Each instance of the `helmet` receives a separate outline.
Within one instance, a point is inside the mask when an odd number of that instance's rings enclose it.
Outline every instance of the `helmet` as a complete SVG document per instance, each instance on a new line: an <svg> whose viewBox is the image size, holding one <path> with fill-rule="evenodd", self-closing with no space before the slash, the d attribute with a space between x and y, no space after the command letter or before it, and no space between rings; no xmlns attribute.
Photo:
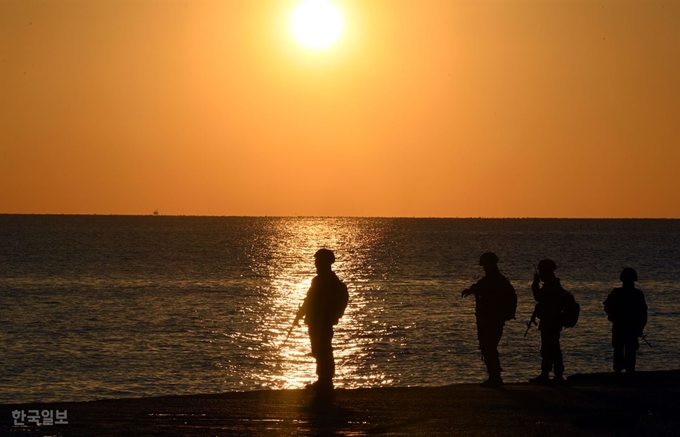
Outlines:
<svg viewBox="0 0 680 437"><path fill-rule="evenodd" d="M538 264L538 270L553 272L557 269L557 267L554 261L550 259L542 259Z"/></svg>
<svg viewBox="0 0 680 437"><path fill-rule="evenodd" d="M480 256L479 263L480 266L485 266L489 265L496 264L498 263L499 259L495 253L491 252L486 252Z"/></svg>
<svg viewBox="0 0 680 437"><path fill-rule="evenodd" d="M317 251L314 256L316 260L325 264L331 265L335 262L335 258L334 254L331 250L323 248Z"/></svg>
<svg viewBox="0 0 680 437"><path fill-rule="evenodd" d="M627 282L632 281L634 282L638 280L638 277L636 272L633 268L627 267L628 268L624 268L620 275L620 280L623 282Z"/></svg>

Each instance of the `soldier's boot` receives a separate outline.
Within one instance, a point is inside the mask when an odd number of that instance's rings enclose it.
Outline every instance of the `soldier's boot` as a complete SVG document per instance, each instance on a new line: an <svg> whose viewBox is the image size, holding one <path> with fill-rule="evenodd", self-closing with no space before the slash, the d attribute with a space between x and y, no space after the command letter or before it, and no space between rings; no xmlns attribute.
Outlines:
<svg viewBox="0 0 680 437"><path fill-rule="evenodd" d="M496 373L492 374L489 374L489 378L481 384L482 387L491 388L495 388L499 387L503 385L503 381L500 375L500 373Z"/></svg>
<svg viewBox="0 0 680 437"><path fill-rule="evenodd" d="M549 375L546 373L540 373L542 374L537 377L529 379L529 382L533 384L542 385L546 385L550 383Z"/></svg>
<svg viewBox="0 0 680 437"><path fill-rule="evenodd" d="M552 380L552 384L556 386L566 386L566 379L564 378L562 373L557 373Z"/></svg>

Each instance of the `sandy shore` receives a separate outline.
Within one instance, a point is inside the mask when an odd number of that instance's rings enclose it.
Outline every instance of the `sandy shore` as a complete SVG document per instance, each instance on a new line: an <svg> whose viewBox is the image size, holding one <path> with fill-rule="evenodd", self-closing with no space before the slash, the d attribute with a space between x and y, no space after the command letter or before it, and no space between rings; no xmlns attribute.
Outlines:
<svg viewBox="0 0 680 437"><path fill-rule="evenodd" d="M615 436L628 435L673 436L680 435L680 371L642 372L636 382L617 383L612 374L573 375L567 387L539 387L528 384L508 384L499 389L487 389L474 385L456 385L428 388L419 387L337 390L331 400L316 400L311 392L303 390L266 391L189 396L173 396L137 399L124 399L71 403L0 405L0 436L292 436L296 435L467 436ZM12 410L68 410L68 425L13 427Z"/></svg>

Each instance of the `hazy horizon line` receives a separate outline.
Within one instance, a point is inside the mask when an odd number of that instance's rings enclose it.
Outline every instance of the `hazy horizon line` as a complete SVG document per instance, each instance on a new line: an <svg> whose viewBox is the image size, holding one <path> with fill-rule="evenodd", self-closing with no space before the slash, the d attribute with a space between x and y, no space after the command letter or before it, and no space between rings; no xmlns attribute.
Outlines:
<svg viewBox="0 0 680 437"><path fill-rule="evenodd" d="M194 214L121 214L113 213L109 214L99 213L8 213L0 212L0 216L59 216L106 217L189 217L234 218L338 218L346 219L348 218L363 219L430 219L473 220L680 220L680 217L564 217L510 216L503 217L483 216L397 216L325 215L212 215L208 214L204 215Z"/></svg>

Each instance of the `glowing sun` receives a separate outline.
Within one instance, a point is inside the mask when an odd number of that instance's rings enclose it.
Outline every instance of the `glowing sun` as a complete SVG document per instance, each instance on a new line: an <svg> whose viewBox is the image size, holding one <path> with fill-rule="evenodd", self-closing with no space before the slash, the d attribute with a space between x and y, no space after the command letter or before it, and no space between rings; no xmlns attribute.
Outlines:
<svg viewBox="0 0 680 437"><path fill-rule="evenodd" d="M291 28L294 35L297 40L306 47L318 49L329 47L338 40L342 32L343 24L343 15L335 4L328 0L306 0L297 6L294 10L291 17Z"/></svg>

